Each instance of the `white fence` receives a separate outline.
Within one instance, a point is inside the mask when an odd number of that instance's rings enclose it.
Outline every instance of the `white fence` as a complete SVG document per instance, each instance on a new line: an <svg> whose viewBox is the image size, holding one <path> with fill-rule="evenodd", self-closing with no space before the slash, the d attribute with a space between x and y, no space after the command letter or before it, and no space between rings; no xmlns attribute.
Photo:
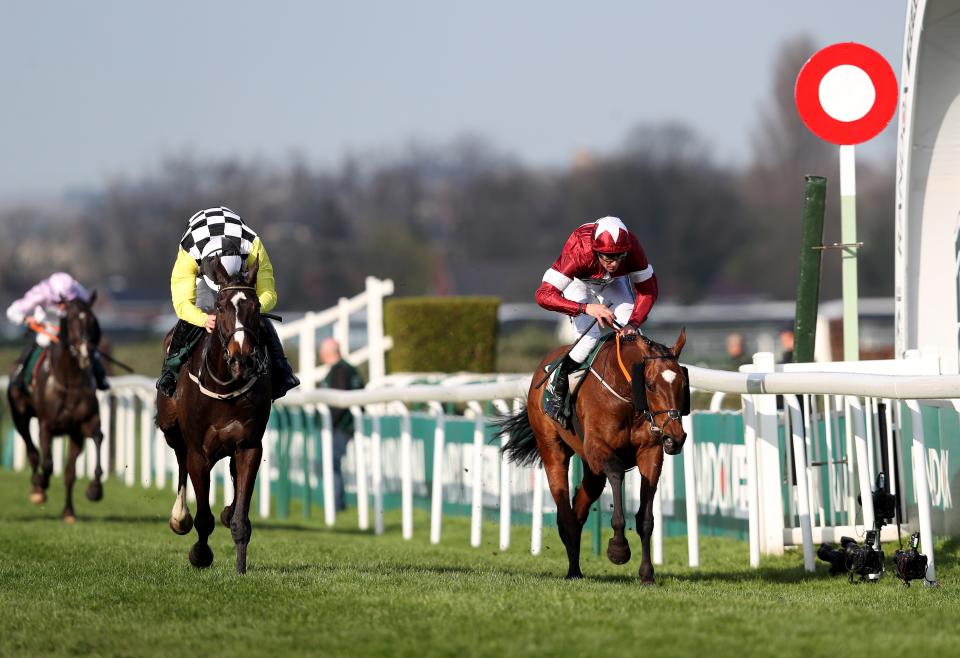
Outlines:
<svg viewBox="0 0 960 658"><path fill-rule="evenodd" d="M376 381L385 376L385 354L393 345L392 338L383 334L383 299L394 292L393 280L380 280L373 277L365 277L365 291L351 298L340 298L336 306L320 312L307 312L303 318L276 326L280 341L297 340L299 352L298 373L303 390L315 389L317 384L325 375L327 369L317 364L317 350L316 337L318 330L332 326L332 335L340 345L343 357L355 366L368 362L370 381ZM367 336L367 344L352 351L350 347L350 316L361 311L365 312Z"/></svg>
<svg viewBox="0 0 960 658"><path fill-rule="evenodd" d="M871 492L878 442L890 440L889 429L901 426L894 410L886 423L888 434L879 436L875 400L904 400L913 415L911 465L922 541L929 558L928 577L934 578L933 540L923 424L918 422L922 400L942 401L960 398L960 376L900 375L841 372L797 372L798 367L786 366L786 372L760 372L773 369L772 355L759 354L752 372L735 373L690 367L691 382L696 389L741 395L744 419L747 466L743 481L748 490L750 563L758 566L761 552L780 553L789 544L803 544L806 567L811 570L814 538L826 540L857 525L853 500L857 491L866 493L860 524L872 526ZM529 376L495 382L466 384L401 384L358 391L314 390L290 393L278 403L282 408L301 409L318 424L320 454L305 425L291 432L292 441L285 445L287 472L280 473L278 431L273 427L264 439L264 463L258 483L257 506L261 518L272 515L271 485L283 476L307 485L307 491L322 487L324 518L328 526L337 522L333 500L331 407L351 409L358 427L344 467L357 500L356 521L360 528L382 533L386 483L398 484L404 538L413 537L414 488L426 483L424 453L415 451L411 427L416 418L431 414L436 420L433 441L430 540L441 541L444 504L454 490L470 500L471 545L480 546L484 508L499 511L499 545L508 549L513 513L522 511L531 515L530 551L539 554L542 544L543 517L553 509L541 469L522 469L503 461L497 446L485 444L486 404L502 414L510 412L525 397ZM139 377L115 377L113 392L102 396L104 422L104 457L113 477L131 486L174 488L175 458L153 425L155 391L152 380ZM842 413L848 418L846 462L820 469L809 456L809 425L821 408L831 422ZM683 468L686 492L689 564L699 565L695 465L697 441L690 418L684 418L689 440L680 459L666 459L661 489L665 492L676 468ZM782 476L778 431L782 416L792 416L792 458L799 467L796 487L786 501L781 494ZM446 414L443 403L466 405L466 416L474 426L473 441L452 451L446 443L448 425L465 417ZM827 520L811 491L819 490L818 479L824 471L832 481L833 508L843 511ZM673 515L672 501L657 493L654 562L662 560L662 517ZM865 369L925 372L934 369L935 363L922 360L861 365ZM211 487L211 499L233 497L225 459L217 466L221 492ZM388 416L400 417L399 438L387 440L379 429ZM627 477L627 502L639 497L639 477ZM17 470L25 467L22 444L17 440L14 463ZM786 394L788 413L777 412L774 394ZM84 455L80 475L92 472L93 457ZM797 520L797 529L784 523L784 510ZM411 411L411 405L427 405L427 412ZM852 366L815 364L817 368Z"/></svg>

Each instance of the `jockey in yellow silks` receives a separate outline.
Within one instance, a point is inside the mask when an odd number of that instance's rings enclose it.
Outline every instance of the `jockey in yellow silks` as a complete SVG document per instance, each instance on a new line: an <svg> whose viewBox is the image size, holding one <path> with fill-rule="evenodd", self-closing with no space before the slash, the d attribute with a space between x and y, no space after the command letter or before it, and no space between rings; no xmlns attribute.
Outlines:
<svg viewBox="0 0 960 658"><path fill-rule="evenodd" d="M157 388L163 395L172 396L176 388L178 370L192 348L205 332L212 332L217 324L214 312L218 288L205 267L217 257L227 273L232 275L258 261L256 288L261 313L269 312L277 303L273 266L259 236L248 226L238 214L226 207L215 207L200 211L191 217L180 243L170 282L173 307L179 320L172 335ZM283 347L271 322L265 318L262 322L263 335L271 363L272 398L277 399L299 383L283 351Z"/></svg>

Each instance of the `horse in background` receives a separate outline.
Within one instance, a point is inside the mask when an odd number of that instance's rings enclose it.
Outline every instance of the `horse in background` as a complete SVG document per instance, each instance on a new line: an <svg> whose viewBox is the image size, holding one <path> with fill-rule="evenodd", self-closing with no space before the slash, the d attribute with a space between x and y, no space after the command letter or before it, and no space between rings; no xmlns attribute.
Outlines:
<svg viewBox="0 0 960 658"><path fill-rule="evenodd" d="M533 377L525 408L496 424L509 439L504 449L510 461L529 466L541 460L557 509L558 531L568 556L567 578L582 578L579 560L581 535L592 504L600 497L608 479L613 491L614 510L612 518L613 536L608 545L607 556L615 564L626 564L632 555L624 532L623 487L625 472L636 466L642 477L640 506L636 514L636 527L643 547L639 575L643 584L654 584L654 570L650 554L650 541L654 525L653 504L665 454L680 454L686 437L680 418L689 413L689 377L677 360L687 339L683 329L672 349L641 335L615 338L603 346L574 394L572 428L566 429L543 412L541 401L547 378ZM568 474L570 459L576 453L583 462L583 477L571 503ZM557 348L540 363L535 373L542 373L566 348Z"/></svg>
<svg viewBox="0 0 960 658"><path fill-rule="evenodd" d="M249 516L250 504L263 451L261 442L271 410L271 390L267 359L261 340L260 304L255 289L258 263L231 276L216 258L208 272L219 288L215 306L216 328L201 339L183 366L172 399L158 393L156 421L170 447L175 451L179 468L177 495L169 522L171 529L182 536L196 526L198 538L189 552L189 559L194 568L210 567L214 556L207 540L216 525L209 503L210 473L216 462L229 456L235 495L233 502L224 508L220 516L221 522L230 529L236 548L236 572L246 573L247 548L252 532ZM186 498L186 480L188 473L196 493L197 517L191 517ZM165 352L172 332L164 339Z"/></svg>
<svg viewBox="0 0 960 658"><path fill-rule="evenodd" d="M87 498L95 502L103 498L101 455L102 431L92 363L93 356L101 339L99 323L91 308L96 299L95 291L88 302L78 299L63 302L65 311L60 321L59 333L51 338L51 344L41 356L31 383L27 389L16 386L9 387L7 393L14 425L24 441L32 471L31 503L42 504L48 499L46 493L53 469L52 438L64 434L69 440L69 450L65 465L65 480L66 496L62 517L68 524L77 521L73 506L73 488L76 478L76 460L83 449L86 436L95 442L96 462L94 477L86 491ZM30 432L30 419L38 418L40 449L34 445Z"/></svg>

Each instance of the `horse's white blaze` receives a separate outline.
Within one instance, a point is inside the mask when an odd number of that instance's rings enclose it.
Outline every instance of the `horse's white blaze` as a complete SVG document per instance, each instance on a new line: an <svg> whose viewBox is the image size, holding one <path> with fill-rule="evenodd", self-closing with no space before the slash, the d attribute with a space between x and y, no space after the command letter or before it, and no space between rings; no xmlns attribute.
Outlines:
<svg viewBox="0 0 960 658"><path fill-rule="evenodd" d="M244 327L237 317L236 324L236 331L235 335L239 348L242 349L244 340ZM230 299L236 310L236 316L239 312L239 302L246 299L244 292L238 292Z"/></svg>
<svg viewBox="0 0 960 658"><path fill-rule="evenodd" d="M670 370L666 370L661 373L664 380L668 383L672 383L676 378L678 374L674 371Z"/></svg>
<svg viewBox="0 0 960 658"><path fill-rule="evenodd" d="M186 499L186 485L179 487L175 502L171 512L171 518L180 523L184 521L189 514Z"/></svg>

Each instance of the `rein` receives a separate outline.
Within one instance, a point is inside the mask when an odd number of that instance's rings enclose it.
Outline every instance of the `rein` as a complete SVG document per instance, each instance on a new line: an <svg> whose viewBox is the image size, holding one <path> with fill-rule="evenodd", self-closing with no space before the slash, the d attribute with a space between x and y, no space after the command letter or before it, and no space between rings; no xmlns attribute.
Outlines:
<svg viewBox="0 0 960 658"><path fill-rule="evenodd" d="M669 420L679 421L682 416L681 410L674 408L654 411L645 408L640 414L641 418L650 424L651 431L659 436L663 434L663 427L657 424L655 419L659 415L666 414ZM622 359L621 350L621 337L618 332L615 338L617 363L627 382L633 385L633 378L628 371ZM591 371L605 387L609 391L622 401L631 402L619 394L591 368ZM662 359L677 360L674 355L664 355L644 356L640 363L641 367L648 361ZM650 344L649 339L643 338ZM646 386L645 381L640 384Z"/></svg>

